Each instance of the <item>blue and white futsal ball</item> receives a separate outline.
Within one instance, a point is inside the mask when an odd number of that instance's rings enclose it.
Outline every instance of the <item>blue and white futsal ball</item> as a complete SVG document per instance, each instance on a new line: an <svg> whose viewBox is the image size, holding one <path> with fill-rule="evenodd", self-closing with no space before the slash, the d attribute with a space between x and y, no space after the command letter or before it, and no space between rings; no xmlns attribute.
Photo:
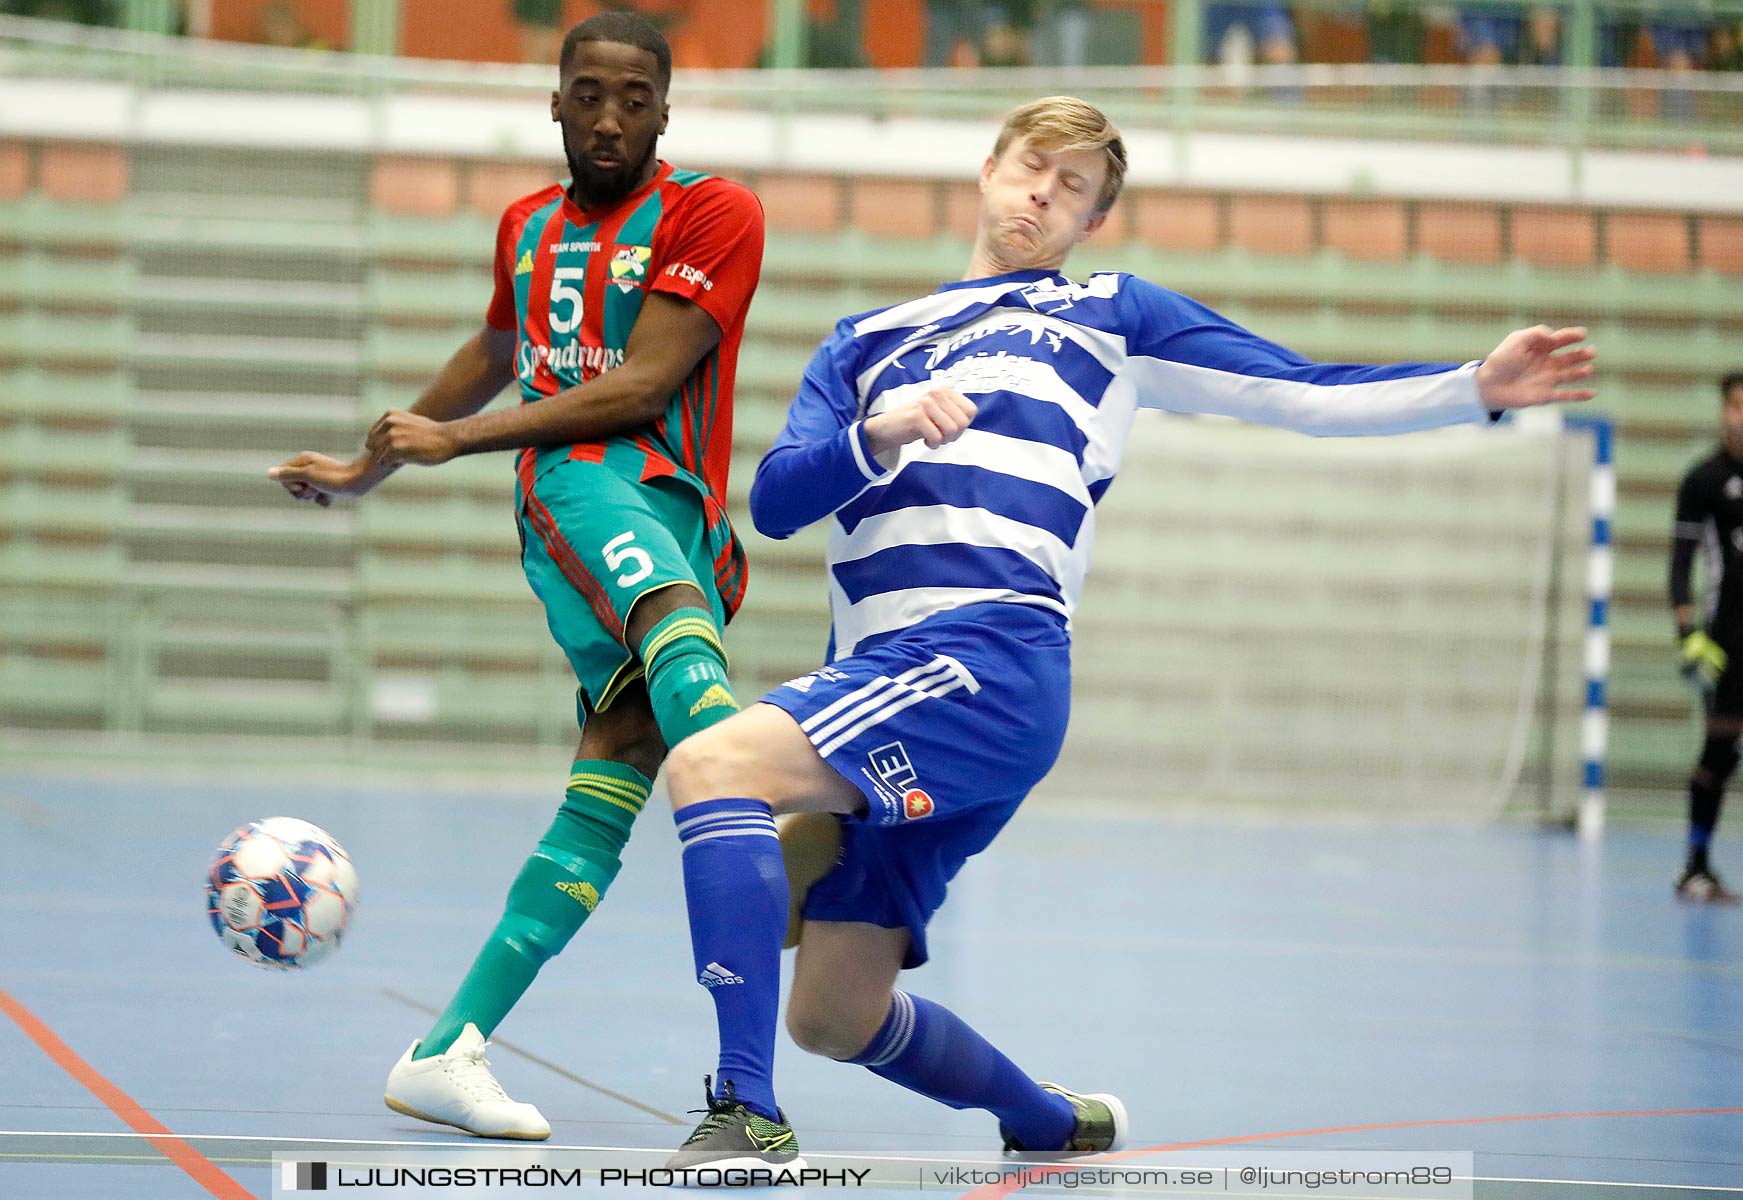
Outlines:
<svg viewBox="0 0 1743 1200"><path fill-rule="evenodd" d="M330 835L318 827L295 818L275 817L241 826L222 843L207 875L206 894L209 918L220 939L235 953L260 966L289 969L308 966L331 953L340 943L357 904L357 876L348 855Z"/></svg>

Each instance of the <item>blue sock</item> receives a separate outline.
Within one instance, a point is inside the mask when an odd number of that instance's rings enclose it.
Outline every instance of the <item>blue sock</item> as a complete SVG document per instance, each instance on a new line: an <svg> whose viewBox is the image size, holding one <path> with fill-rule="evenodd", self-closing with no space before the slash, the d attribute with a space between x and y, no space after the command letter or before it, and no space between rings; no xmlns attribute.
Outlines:
<svg viewBox="0 0 1743 1200"><path fill-rule="evenodd" d="M754 799L730 798L697 803L674 813L683 851L684 883L698 982L709 990L716 1007L720 1044L716 1099L731 1082L737 1101L770 1120L779 1120L772 1077L780 982L780 955L788 917L788 890L779 842L769 805Z"/></svg>
<svg viewBox="0 0 1743 1200"><path fill-rule="evenodd" d="M1048 1151L1064 1147L1074 1133L1076 1116L1068 1100L1044 1090L995 1047L952 1012L933 1002L896 990L889 1015L866 1049L849 1061L864 1066L877 1075L957 1109L981 1108L998 1116L1002 1128L1028 1150Z"/></svg>

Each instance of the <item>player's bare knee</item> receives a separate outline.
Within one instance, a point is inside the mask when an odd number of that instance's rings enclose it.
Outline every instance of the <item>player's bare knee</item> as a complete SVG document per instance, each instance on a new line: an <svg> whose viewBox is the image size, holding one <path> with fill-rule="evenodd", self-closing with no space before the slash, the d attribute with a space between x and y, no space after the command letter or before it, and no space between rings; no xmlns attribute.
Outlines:
<svg viewBox="0 0 1743 1200"><path fill-rule="evenodd" d="M766 799L758 794L754 778L754 755L750 755L740 736L740 718L735 717L688 737L670 752L666 764L668 789L675 810L695 803L724 796L737 796Z"/></svg>
<svg viewBox="0 0 1743 1200"><path fill-rule="evenodd" d="M790 1003L786 1019L787 1029L795 1045L809 1053L840 1061L850 1060L861 1054L875 1037L882 1022L882 1015L873 1020L868 1012L856 1011L856 1006Z"/></svg>

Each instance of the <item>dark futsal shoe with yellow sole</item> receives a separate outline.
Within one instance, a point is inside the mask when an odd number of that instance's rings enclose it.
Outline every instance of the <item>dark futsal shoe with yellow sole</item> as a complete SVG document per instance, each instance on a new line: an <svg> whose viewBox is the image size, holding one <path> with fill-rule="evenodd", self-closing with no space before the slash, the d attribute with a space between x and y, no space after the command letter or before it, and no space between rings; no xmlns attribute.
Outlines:
<svg viewBox="0 0 1743 1200"><path fill-rule="evenodd" d="M1071 1104L1075 1117L1075 1126L1069 1139L1063 1147L1030 1147L1023 1145L1009 1129L1001 1123L1000 1129L1005 1151L1053 1154L1086 1154L1117 1150L1123 1147L1128 1133L1128 1116L1123 1103L1113 1094L1078 1094L1055 1084L1042 1082L1038 1085L1044 1090L1061 1096Z"/></svg>
<svg viewBox="0 0 1743 1200"><path fill-rule="evenodd" d="M731 1081L725 1082L722 1097L714 1099L711 1077L705 1077L706 1115L680 1149L664 1164L668 1170L756 1170L799 1171L805 1168L794 1132L781 1113L779 1121L770 1121L737 1101Z"/></svg>

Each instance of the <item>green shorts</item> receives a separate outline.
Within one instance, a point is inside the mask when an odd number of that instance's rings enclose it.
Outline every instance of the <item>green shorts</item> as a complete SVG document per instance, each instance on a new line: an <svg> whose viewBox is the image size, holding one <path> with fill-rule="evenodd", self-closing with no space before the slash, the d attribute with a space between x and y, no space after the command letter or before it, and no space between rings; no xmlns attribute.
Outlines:
<svg viewBox="0 0 1743 1200"><path fill-rule="evenodd" d="M670 477L635 484L602 464L570 459L550 469L537 479L519 514L523 567L532 589L544 605L549 629L572 665L579 684L578 700L594 711L605 711L627 685L642 676L642 665L624 638L633 606L645 595L678 584L687 584L705 596L717 631L723 629L726 613L718 590L702 501L691 486Z"/></svg>

